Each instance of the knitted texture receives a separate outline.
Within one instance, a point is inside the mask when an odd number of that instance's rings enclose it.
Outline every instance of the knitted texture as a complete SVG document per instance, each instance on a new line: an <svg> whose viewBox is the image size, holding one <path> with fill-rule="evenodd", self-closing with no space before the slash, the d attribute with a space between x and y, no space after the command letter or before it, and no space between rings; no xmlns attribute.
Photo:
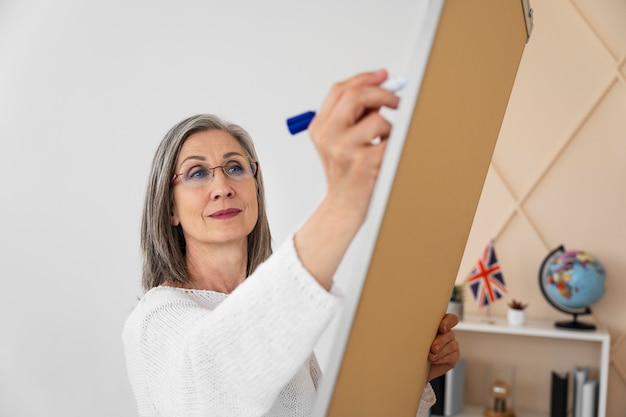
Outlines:
<svg viewBox="0 0 626 417"><path fill-rule="evenodd" d="M337 295L323 289L304 268L297 257L292 239L288 239L271 257L229 295L210 291L182 289L162 286L151 289L142 298L125 323L123 334L128 374L141 417L247 416L304 417L312 414L320 371L312 351L321 334L338 308L341 301Z"/></svg>

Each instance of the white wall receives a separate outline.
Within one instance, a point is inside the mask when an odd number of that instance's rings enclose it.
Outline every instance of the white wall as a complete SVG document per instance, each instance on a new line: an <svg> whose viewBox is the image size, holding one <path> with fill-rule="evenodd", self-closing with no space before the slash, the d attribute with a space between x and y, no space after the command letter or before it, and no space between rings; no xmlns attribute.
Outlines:
<svg viewBox="0 0 626 417"><path fill-rule="evenodd" d="M426 0L347 1L323 0L312 3L286 0L254 1L165 1L1 0L0 5L0 175L3 181L0 220L0 416L136 416L134 401L126 377L121 339L123 321L140 295L139 221L145 183L153 152L166 130L184 117L203 112L215 113L246 127L255 137L267 186L270 223L278 243L313 209L325 189L320 166L306 134L291 138L285 127L285 118L318 106L333 82L359 71L384 67L397 75L407 67Z"/></svg>

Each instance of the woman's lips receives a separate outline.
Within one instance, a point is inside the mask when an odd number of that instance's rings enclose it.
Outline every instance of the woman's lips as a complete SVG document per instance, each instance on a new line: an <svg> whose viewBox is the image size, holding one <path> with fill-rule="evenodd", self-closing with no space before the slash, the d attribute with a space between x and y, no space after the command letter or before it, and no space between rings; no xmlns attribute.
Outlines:
<svg viewBox="0 0 626 417"><path fill-rule="evenodd" d="M238 215L241 211L241 210L233 208L229 208L229 209L220 210L213 213L208 217L210 217L216 219L224 220L232 218Z"/></svg>

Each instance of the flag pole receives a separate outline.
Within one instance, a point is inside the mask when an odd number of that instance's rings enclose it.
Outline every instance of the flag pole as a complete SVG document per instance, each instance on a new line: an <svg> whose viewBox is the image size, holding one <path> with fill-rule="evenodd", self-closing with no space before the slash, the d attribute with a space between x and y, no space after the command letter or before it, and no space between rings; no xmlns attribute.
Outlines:
<svg viewBox="0 0 626 417"><path fill-rule="evenodd" d="M491 314L491 303L486 306L486 317L485 321L489 324L493 324L496 322L492 319Z"/></svg>

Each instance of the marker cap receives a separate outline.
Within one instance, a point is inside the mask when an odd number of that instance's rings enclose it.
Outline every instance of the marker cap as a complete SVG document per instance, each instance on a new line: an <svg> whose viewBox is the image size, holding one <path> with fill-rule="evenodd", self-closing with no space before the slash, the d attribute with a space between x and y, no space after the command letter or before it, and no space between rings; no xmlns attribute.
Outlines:
<svg viewBox="0 0 626 417"><path fill-rule="evenodd" d="M310 123L316 114L314 111L308 111L301 114L287 119L287 124L290 134L294 135L302 131L307 129Z"/></svg>

